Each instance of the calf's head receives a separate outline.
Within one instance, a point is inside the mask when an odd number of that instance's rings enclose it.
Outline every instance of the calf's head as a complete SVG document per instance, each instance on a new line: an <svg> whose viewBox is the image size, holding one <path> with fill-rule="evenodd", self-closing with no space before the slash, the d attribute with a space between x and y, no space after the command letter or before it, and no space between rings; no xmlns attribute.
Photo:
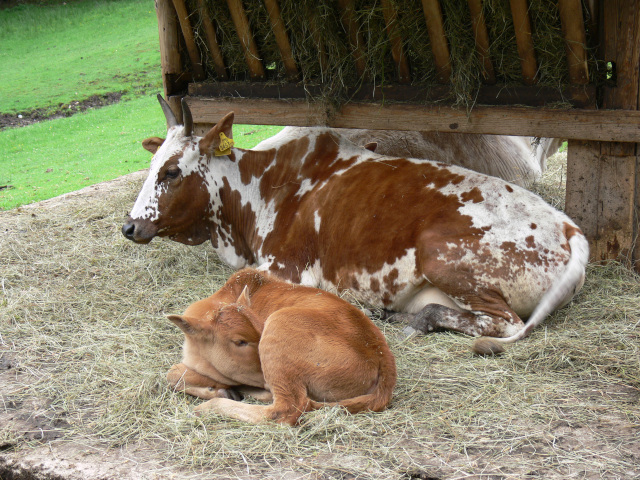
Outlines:
<svg viewBox="0 0 640 480"><path fill-rule="evenodd" d="M220 302L212 303L207 299L192 304L183 315L171 315L167 318L181 329L185 335L183 363L188 367L215 380L222 381L232 380L237 384L246 384L262 387L263 378L258 351L258 346L263 328L263 323L251 308L246 286L237 301L229 304ZM218 378L218 372L226 378Z"/></svg>
<svg viewBox="0 0 640 480"><path fill-rule="evenodd" d="M126 222L121 229L125 237L137 243L148 243L156 236L166 236L179 242L191 245L199 244L211 238L212 233L206 219L211 213L211 201L210 190L215 180L211 171L210 159L215 152L222 154L218 149L222 140L232 138L233 113L228 114L203 137L193 136L193 123L191 113L184 99L182 100L184 125L179 125L169 106L162 97L157 95L167 121L167 138L151 137L142 142L144 148L154 154L148 175Z"/></svg>

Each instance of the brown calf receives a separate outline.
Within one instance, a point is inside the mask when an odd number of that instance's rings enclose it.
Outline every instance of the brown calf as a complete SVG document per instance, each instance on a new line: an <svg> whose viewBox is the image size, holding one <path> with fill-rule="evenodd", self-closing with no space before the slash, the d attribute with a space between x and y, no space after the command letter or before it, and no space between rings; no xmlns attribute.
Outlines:
<svg viewBox="0 0 640 480"><path fill-rule="evenodd" d="M210 297L191 304L182 316L172 315L167 317L185 333L184 356L182 363L172 367L168 374L169 384L176 389L209 400L194 409L197 413L212 412L253 423L269 420L295 425L302 413L329 405L341 405L353 414L364 410L381 411L388 406L396 380L395 361L381 332L359 309L330 293L281 281L266 273L246 268L233 275L222 288ZM263 400L273 400L271 405L249 405L237 401L239 391Z"/></svg>

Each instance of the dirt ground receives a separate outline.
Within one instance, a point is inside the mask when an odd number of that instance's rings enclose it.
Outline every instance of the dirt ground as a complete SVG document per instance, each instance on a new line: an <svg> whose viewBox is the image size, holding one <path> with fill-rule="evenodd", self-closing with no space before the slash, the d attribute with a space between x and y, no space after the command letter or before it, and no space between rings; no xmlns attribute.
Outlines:
<svg viewBox="0 0 640 480"><path fill-rule="evenodd" d="M100 317L110 286L89 284L119 258L145 257L148 251L121 238L118 229L146 174L138 173L10 212L0 212L1 243L0 304L0 479L76 480L204 478L341 479L640 479L640 390L637 355L640 344L637 285L615 272L594 273L602 279L585 284L585 293L528 339L510 348L504 358L477 358L469 353L470 340L459 335L440 334L410 339L401 337L402 325L381 325L398 362L399 380L392 407L384 413L349 416L337 409L314 411L301 427L249 426L214 418L200 423L190 412L196 401L168 391L163 381L167 365L179 358L180 335L161 322L163 314L187 306L179 279L203 274L197 268L171 276L188 255L197 255L194 266L209 260L211 246L187 247L168 242L156 242L162 261L158 269L150 258L145 258L159 300L148 309L141 296L122 301L122 315L110 320L133 337L116 340L113 348L136 359L135 344L149 343L150 352L166 348L166 358L125 371L116 356L99 361L109 341L105 336L83 351L88 341L74 340L90 317ZM57 242L59 236L70 241L83 236L97 253ZM74 258L90 265L80 284L74 280ZM134 308L140 308L142 318L157 317L157 321L126 323ZM53 290L47 285L60 273L69 283L67 289ZM44 257L57 256L54 267L47 266L47 259L29 260L26 253L40 251ZM72 306L89 293L91 303L88 315ZM80 393L65 393L61 376L79 384ZM109 410L122 396L123 410ZM58 322L77 330L64 334ZM591 305L604 305L604 309L590 314ZM204 285L194 296L211 290L211 285ZM116 252L103 264L99 263L112 249ZM90 376L80 377L85 369L95 370ZM33 347L36 336L47 340ZM50 318L44 305L54 305ZM136 418L127 416L128 409L137 411ZM123 277L132 274L117 266ZM101 403L97 411L87 404Z"/></svg>

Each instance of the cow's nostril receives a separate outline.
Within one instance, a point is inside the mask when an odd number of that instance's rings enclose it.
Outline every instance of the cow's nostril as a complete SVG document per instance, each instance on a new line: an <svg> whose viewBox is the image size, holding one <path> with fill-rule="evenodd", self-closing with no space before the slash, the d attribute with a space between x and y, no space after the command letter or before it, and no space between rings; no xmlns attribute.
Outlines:
<svg viewBox="0 0 640 480"><path fill-rule="evenodd" d="M125 237L130 240L133 240L134 236L135 228L135 224L131 223L125 223L122 228L122 232Z"/></svg>

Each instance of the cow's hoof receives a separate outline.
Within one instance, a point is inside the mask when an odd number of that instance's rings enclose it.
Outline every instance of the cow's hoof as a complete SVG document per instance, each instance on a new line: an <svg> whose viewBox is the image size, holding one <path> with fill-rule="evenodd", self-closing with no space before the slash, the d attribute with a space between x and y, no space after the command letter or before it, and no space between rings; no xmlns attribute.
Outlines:
<svg viewBox="0 0 640 480"><path fill-rule="evenodd" d="M222 388L216 389L212 387L208 387L210 391L215 392L214 398L225 398L236 401L244 400L242 394L236 390L232 388Z"/></svg>
<svg viewBox="0 0 640 480"><path fill-rule="evenodd" d="M426 334L436 331L436 325L442 323L443 317L450 309L438 304L427 304L421 311L414 315L409 325L411 327L417 331Z"/></svg>

